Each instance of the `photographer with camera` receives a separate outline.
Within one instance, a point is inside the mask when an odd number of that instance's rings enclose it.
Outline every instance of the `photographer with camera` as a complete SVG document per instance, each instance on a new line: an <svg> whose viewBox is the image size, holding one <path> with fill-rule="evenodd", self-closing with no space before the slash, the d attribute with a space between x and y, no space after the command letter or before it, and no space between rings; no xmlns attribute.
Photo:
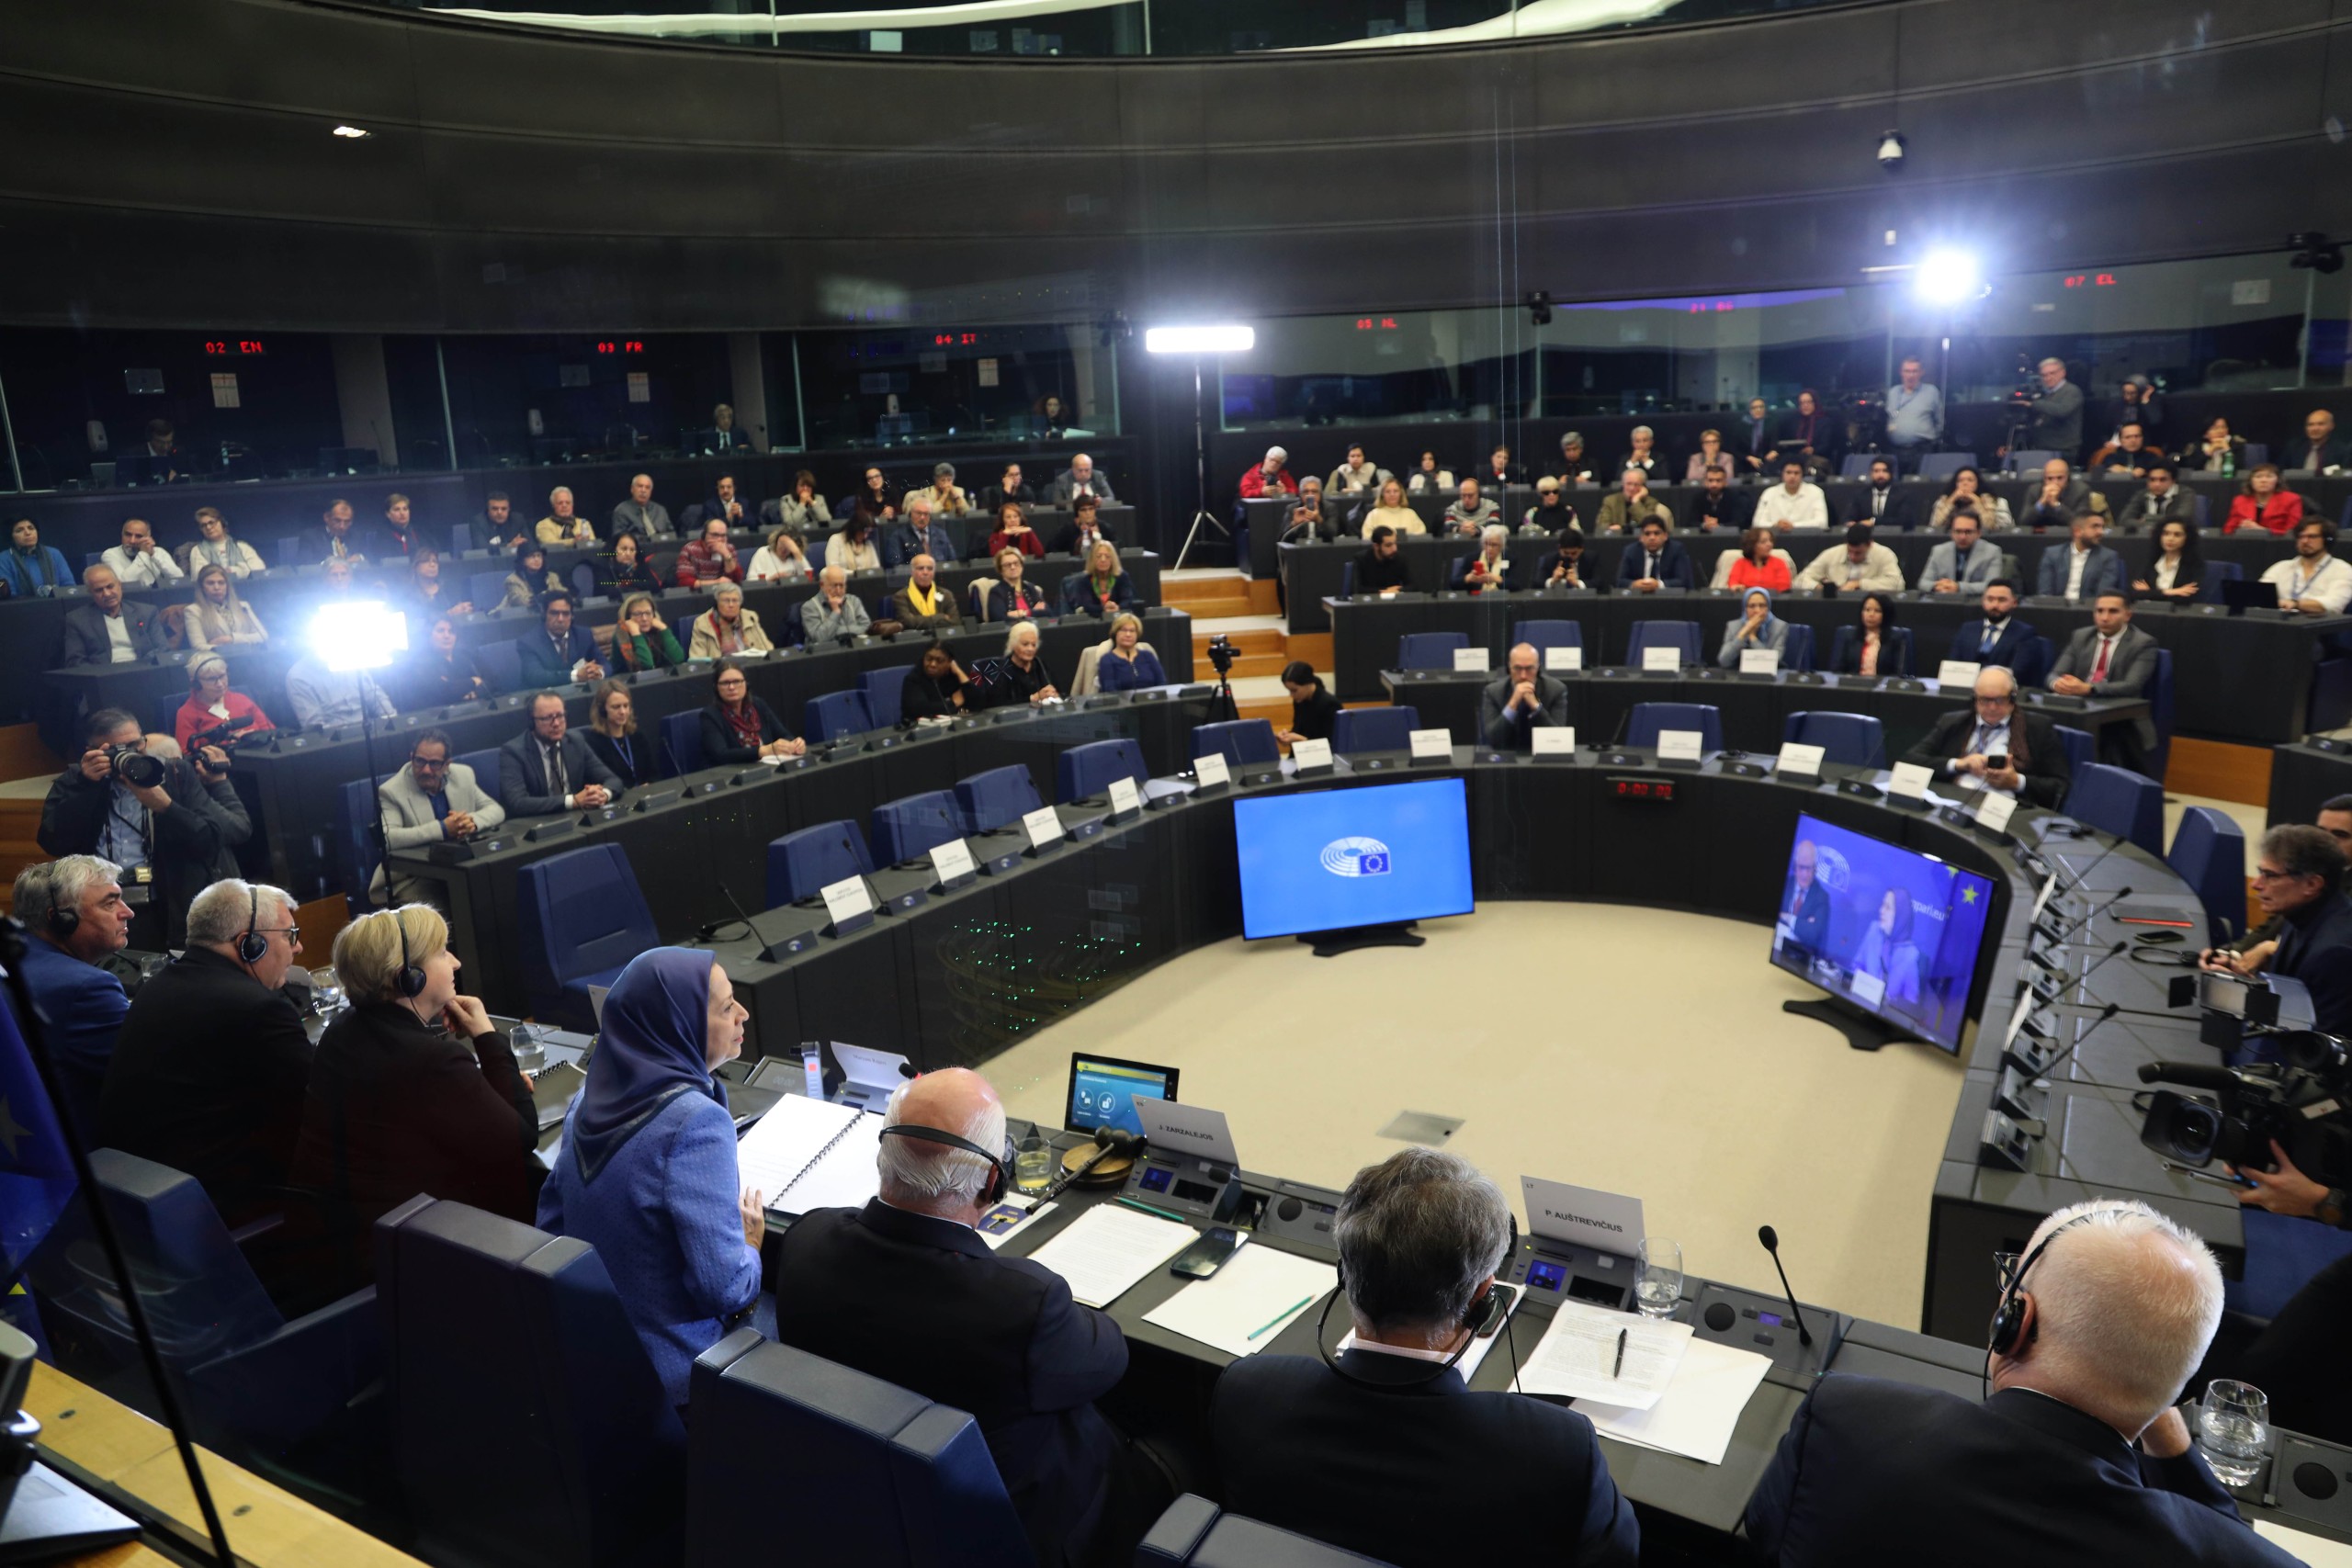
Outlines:
<svg viewBox="0 0 2352 1568"><path fill-rule="evenodd" d="M143 735L135 716L120 709L102 709L90 716L84 728L85 751L53 782L44 803L37 841L51 855L97 854L119 866L124 899L135 908L145 905L161 916L161 946L183 945L187 907L203 886L238 874L232 851L251 835L250 821L229 780L230 759L223 748L206 746L187 756L170 737Z"/></svg>

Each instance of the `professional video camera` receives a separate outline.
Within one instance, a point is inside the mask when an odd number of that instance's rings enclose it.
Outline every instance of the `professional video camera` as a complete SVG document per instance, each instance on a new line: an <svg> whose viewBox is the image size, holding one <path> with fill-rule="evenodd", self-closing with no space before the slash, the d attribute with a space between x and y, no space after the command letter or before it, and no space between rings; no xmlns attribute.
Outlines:
<svg viewBox="0 0 2352 1568"><path fill-rule="evenodd" d="M192 735L187 750L192 754L208 746L219 747L225 750L232 750L242 740L252 738L244 733L256 722L253 715L243 715L232 717L213 728Z"/></svg>
<svg viewBox="0 0 2352 1568"><path fill-rule="evenodd" d="M1208 659L1221 678L1227 677L1238 656L1238 651L1225 634L1215 635L1205 649Z"/></svg>
<svg viewBox="0 0 2352 1568"><path fill-rule="evenodd" d="M2193 994L2201 1010L2200 1039L2229 1047L2254 1037L2276 1039L2282 1060L2236 1067L2159 1061L2143 1064L2137 1071L2143 1083L2177 1083L2203 1095L2162 1089L2152 1094L2141 1134L2143 1145L2182 1166L2201 1167L2217 1160L2239 1167L2267 1168L2274 1139L2299 1170L2329 1187L2352 1186L2352 1115L2346 1115L2346 1094L2352 1086L2352 1055L2345 1041L2302 1026L2299 1016L2281 1025L2281 991L2232 976L2203 974L2175 982L2184 992Z"/></svg>

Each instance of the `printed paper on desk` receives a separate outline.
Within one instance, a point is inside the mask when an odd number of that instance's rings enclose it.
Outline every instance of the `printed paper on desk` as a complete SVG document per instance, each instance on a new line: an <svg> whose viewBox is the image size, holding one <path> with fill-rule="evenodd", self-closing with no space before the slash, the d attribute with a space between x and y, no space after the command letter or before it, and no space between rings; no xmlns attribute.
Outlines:
<svg viewBox="0 0 2352 1568"><path fill-rule="evenodd" d="M1453 650L1453 670L1456 672L1485 673L1488 668L1488 655L1486 649L1479 648L1464 648Z"/></svg>
<svg viewBox="0 0 2352 1568"><path fill-rule="evenodd" d="M1781 775L1820 778L1826 748L1791 741L1784 743L1779 753L1776 770Z"/></svg>
<svg viewBox="0 0 2352 1568"><path fill-rule="evenodd" d="M1198 1235L1191 1225L1160 1219L1128 1207L1107 1203L1091 1206L1029 1255L1032 1259L1064 1279L1076 1302L1102 1309L1192 1244Z"/></svg>
<svg viewBox="0 0 2352 1568"><path fill-rule="evenodd" d="M967 842L958 837L933 847L929 852L933 871L943 883L972 874L975 868Z"/></svg>
<svg viewBox="0 0 2352 1568"><path fill-rule="evenodd" d="M1698 761L1702 759L1704 738L1703 732L1693 730L1661 730L1657 736L1657 750L1660 761Z"/></svg>
<svg viewBox="0 0 2352 1568"><path fill-rule="evenodd" d="M1521 1176L1522 1196L1532 1235L1547 1239L1583 1246L1631 1258L1645 1235L1642 1200L1542 1179Z"/></svg>
<svg viewBox="0 0 2352 1568"><path fill-rule="evenodd" d="M874 907L870 893L862 876L854 875L824 886L820 891L830 919L837 925L859 916L870 913Z"/></svg>
<svg viewBox="0 0 2352 1568"><path fill-rule="evenodd" d="M1146 1314L1144 1321L1238 1357L1251 1355L1272 1346L1292 1321L1308 1312L1337 1285L1337 1269L1333 1266L1268 1247L1244 1246L1210 1278L1192 1281Z"/></svg>
<svg viewBox="0 0 2352 1568"><path fill-rule="evenodd" d="M1440 728L1418 729L1408 732L1411 760L1450 761L1453 755L1453 738L1449 729Z"/></svg>
<svg viewBox="0 0 2352 1568"><path fill-rule="evenodd" d="M1626 1442L1719 1465L1724 1462L1739 1419L1770 1365L1769 1359L1751 1351L1696 1338L1690 1341L1665 1392L1645 1410L1614 1405L1604 1396L1578 1401L1577 1407L1600 1433Z"/></svg>
<svg viewBox="0 0 2352 1568"><path fill-rule="evenodd" d="M1890 795L1897 798L1922 799L1934 775L1928 767L1906 762L1897 762L1893 765L1888 789Z"/></svg>
<svg viewBox="0 0 2352 1568"><path fill-rule="evenodd" d="M1627 1409L1646 1410L1664 1394L1692 1340L1693 1329L1687 1325L1597 1307L1582 1302L1563 1299L1557 1305L1549 1329L1522 1367L1515 1391L1581 1400L1595 1399ZM1622 1371L1618 1371L1616 1349L1623 1333L1625 1346Z"/></svg>
<svg viewBox="0 0 2352 1568"><path fill-rule="evenodd" d="M1030 849L1040 849L1063 838L1064 831L1057 812L1050 807L1043 807L1024 814L1020 820Z"/></svg>
<svg viewBox="0 0 2352 1568"><path fill-rule="evenodd" d="M1133 778L1120 777L1110 780L1107 790L1111 810L1115 814L1124 815L1139 809L1141 803L1138 788Z"/></svg>
<svg viewBox="0 0 2352 1568"><path fill-rule="evenodd" d="M1777 674L1781 660L1781 650L1774 649L1743 649L1740 657L1739 672L1743 674Z"/></svg>
<svg viewBox="0 0 2352 1568"><path fill-rule="evenodd" d="M1240 1164L1225 1113L1197 1105L1137 1096L1131 1103L1147 1140L1153 1151L1185 1155L1211 1163L1238 1168Z"/></svg>
<svg viewBox="0 0 2352 1568"><path fill-rule="evenodd" d="M1678 647L1652 645L1644 649L1641 668L1645 672L1677 673L1680 671L1682 660L1681 650Z"/></svg>
<svg viewBox="0 0 2352 1568"><path fill-rule="evenodd" d="M1536 756L1572 755L1576 749L1576 731L1573 727L1556 726L1536 727L1530 731L1531 753Z"/></svg>
<svg viewBox="0 0 2352 1568"><path fill-rule="evenodd" d="M1991 790L1981 792L1974 817L1979 825L1994 832L2004 832L2018 806L2017 798Z"/></svg>
<svg viewBox="0 0 2352 1568"><path fill-rule="evenodd" d="M1554 646L1545 647L1543 669L1547 671L1580 671L1583 668L1583 649L1579 646Z"/></svg>
<svg viewBox="0 0 2352 1568"><path fill-rule="evenodd" d="M1948 660L1940 663L1937 679L1939 686L1947 688L1959 687L1973 689L1973 683L1982 668L1981 664L1970 661Z"/></svg>
<svg viewBox="0 0 2352 1568"><path fill-rule="evenodd" d="M1333 756L1330 742L1327 739L1303 739L1293 743L1292 757L1295 767L1298 769L1329 767L1332 765Z"/></svg>
<svg viewBox="0 0 2352 1568"><path fill-rule="evenodd" d="M1201 756L1195 759L1194 769L1196 783L1199 787L1209 787L1229 784L1230 771L1226 757L1220 751Z"/></svg>

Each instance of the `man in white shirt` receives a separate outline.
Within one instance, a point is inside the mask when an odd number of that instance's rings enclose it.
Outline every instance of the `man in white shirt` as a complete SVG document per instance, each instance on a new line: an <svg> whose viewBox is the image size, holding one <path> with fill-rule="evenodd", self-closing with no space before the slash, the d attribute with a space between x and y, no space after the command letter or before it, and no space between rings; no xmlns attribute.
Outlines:
<svg viewBox="0 0 2352 1568"><path fill-rule="evenodd" d="M185 574L172 557L156 547L149 523L131 518L121 525L119 544L104 551L100 559L130 588L145 589L183 580Z"/></svg>
<svg viewBox="0 0 2352 1568"><path fill-rule="evenodd" d="M2329 553L2336 533L2333 524L2311 517L2300 525L2295 533L2295 556L2272 565L2259 580L2278 589L2280 609L2312 615L2342 615L2352 603L2352 566Z"/></svg>
<svg viewBox="0 0 2352 1568"><path fill-rule="evenodd" d="M1787 530L1794 528L1826 529L1828 525L1828 512L1823 490L1806 479L1804 464L1792 458L1781 465L1782 482L1760 495L1752 520L1755 526Z"/></svg>
<svg viewBox="0 0 2352 1568"><path fill-rule="evenodd" d="M1821 552L1798 577L1797 586L1832 594L1838 591L1899 592L1905 585L1900 560L1891 547L1873 542L1871 527L1861 523L1849 525L1844 545Z"/></svg>
<svg viewBox="0 0 2352 1568"><path fill-rule="evenodd" d="M1942 435L1943 408L1940 391L1935 385L1924 383L1922 360L1911 355L1899 364L1899 382L1886 391L1888 443L1895 449L1906 472L1917 472L1919 457L1934 449Z"/></svg>

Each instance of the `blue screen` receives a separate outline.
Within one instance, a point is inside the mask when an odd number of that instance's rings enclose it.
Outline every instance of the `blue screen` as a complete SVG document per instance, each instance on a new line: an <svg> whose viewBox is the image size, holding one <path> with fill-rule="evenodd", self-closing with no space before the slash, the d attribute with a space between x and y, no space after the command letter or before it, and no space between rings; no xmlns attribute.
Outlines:
<svg viewBox="0 0 2352 1568"><path fill-rule="evenodd" d="M1074 1066L1065 1122L1067 1127L1090 1131L1104 1125L1139 1135L1144 1130L1133 1104L1136 1098L1167 1099L1167 1079L1164 1074L1081 1059Z"/></svg>
<svg viewBox="0 0 2352 1568"><path fill-rule="evenodd" d="M1465 788L1460 777L1236 800L1234 809L1246 937L1257 939L1470 913L1473 908Z"/></svg>
<svg viewBox="0 0 2352 1568"><path fill-rule="evenodd" d="M1801 815L1775 918L1771 961L1781 967L1947 1051L1957 1051L1992 901L1991 881L1924 854Z"/></svg>

